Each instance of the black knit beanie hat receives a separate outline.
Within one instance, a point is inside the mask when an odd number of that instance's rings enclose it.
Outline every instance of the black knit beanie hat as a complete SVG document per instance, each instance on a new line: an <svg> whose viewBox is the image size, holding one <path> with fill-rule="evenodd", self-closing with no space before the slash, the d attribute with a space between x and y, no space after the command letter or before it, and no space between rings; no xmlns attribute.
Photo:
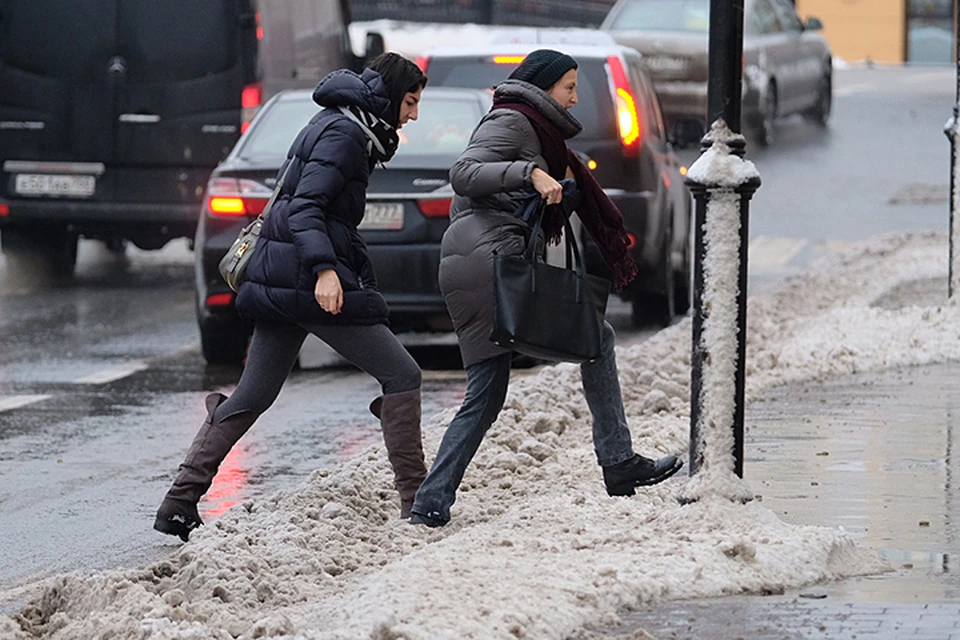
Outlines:
<svg viewBox="0 0 960 640"><path fill-rule="evenodd" d="M539 49L528 54L522 63L510 74L509 79L524 81L532 84L545 91L549 89L569 71L578 68L577 62L569 55L551 49Z"/></svg>

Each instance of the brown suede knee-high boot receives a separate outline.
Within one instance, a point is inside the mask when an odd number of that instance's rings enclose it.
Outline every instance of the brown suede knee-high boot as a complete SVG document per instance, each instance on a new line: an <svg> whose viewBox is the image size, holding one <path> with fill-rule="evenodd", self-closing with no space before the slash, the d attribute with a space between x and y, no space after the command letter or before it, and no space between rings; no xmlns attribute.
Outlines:
<svg viewBox="0 0 960 640"><path fill-rule="evenodd" d="M197 510L197 503L209 488L221 463L235 443L243 436L257 418L251 412L245 412L233 415L213 424L214 412L227 397L217 393L208 395L206 399L207 417L192 443L184 460L180 465L178 474L159 507L154 525L155 530L179 537L187 542L190 531L203 524Z"/></svg>
<svg viewBox="0 0 960 640"><path fill-rule="evenodd" d="M401 503L401 519L410 517L415 496L427 473L424 460L421 432L421 392L419 388L414 390L393 394L387 394L374 400L370 407L371 412L381 420L383 435L389 459L395 475L395 486L399 494Z"/></svg>

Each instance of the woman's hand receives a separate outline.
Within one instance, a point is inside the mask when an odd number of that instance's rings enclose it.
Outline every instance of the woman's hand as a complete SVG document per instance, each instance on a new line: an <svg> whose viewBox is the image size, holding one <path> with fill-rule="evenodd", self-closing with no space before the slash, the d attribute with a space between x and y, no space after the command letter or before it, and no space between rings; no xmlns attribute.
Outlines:
<svg viewBox="0 0 960 640"><path fill-rule="evenodd" d="M323 310L331 314L335 315L340 313L343 303L343 290L338 276L334 269L326 269L317 273L317 281L315 287L315 298Z"/></svg>
<svg viewBox="0 0 960 640"><path fill-rule="evenodd" d="M561 203L563 196L563 189L561 184L540 168L534 168L531 174L531 180L536 191L545 199L548 205Z"/></svg>

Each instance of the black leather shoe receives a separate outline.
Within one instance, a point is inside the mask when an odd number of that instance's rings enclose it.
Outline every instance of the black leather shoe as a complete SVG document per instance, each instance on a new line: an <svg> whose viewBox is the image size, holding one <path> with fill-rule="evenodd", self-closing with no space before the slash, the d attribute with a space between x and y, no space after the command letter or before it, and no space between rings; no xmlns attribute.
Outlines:
<svg viewBox="0 0 960 640"><path fill-rule="evenodd" d="M603 476L608 495L613 496L631 496L635 494L634 488L638 486L647 486L659 483L669 478L682 468L684 462L675 456L669 455L655 461L635 453L634 457L623 462L603 468Z"/></svg>
<svg viewBox="0 0 960 640"><path fill-rule="evenodd" d="M195 505L167 499L163 502L158 510L153 529L163 533L180 537L182 541L187 542L190 532L203 524Z"/></svg>
<svg viewBox="0 0 960 640"><path fill-rule="evenodd" d="M409 524L414 525L423 525L432 528L438 528L446 525L448 521L443 520L414 512L409 519Z"/></svg>

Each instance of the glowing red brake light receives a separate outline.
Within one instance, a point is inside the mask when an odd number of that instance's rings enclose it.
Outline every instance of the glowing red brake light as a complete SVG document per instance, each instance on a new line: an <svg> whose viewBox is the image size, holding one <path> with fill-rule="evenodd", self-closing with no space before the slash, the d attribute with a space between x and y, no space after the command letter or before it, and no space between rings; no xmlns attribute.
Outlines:
<svg viewBox="0 0 960 640"><path fill-rule="evenodd" d="M221 293L209 295L206 299L206 307L215 307L226 306L232 303L234 299L234 293Z"/></svg>
<svg viewBox="0 0 960 640"><path fill-rule="evenodd" d="M10 211L9 206L10 205L4 204L0 204L0 216L8 216Z"/></svg>
<svg viewBox="0 0 960 640"><path fill-rule="evenodd" d="M425 217L431 218L444 217L449 215L452 199L447 198L445 199L426 199L417 201L418 208Z"/></svg>
<svg viewBox="0 0 960 640"><path fill-rule="evenodd" d="M207 190L207 208L214 216L252 216L259 215L263 210L272 192L266 186L252 180L231 178L215 178L210 181Z"/></svg>
<svg viewBox="0 0 960 640"><path fill-rule="evenodd" d="M422 72L426 73L428 67L430 62L430 56L421 56L416 59L416 64Z"/></svg>
<svg viewBox="0 0 960 640"><path fill-rule="evenodd" d="M262 85L259 83L254 83L244 87L241 98L241 104L244 109L259 107L262 99Z"/></svg>
<svg viewBox="0 0 960 640"><path fill-rule="evenodd" d="M637 154L642 130L637 108L636 100L633 94L622 63L618 56L609 56L608 61L614 87L614 96L619 133L623 147L624 155L631 157Z"/></svg>
<svg viewBox="0 0 960 640"><path fill-rule="evenodd" d="M242 117L241 132L245 133L249 127L254 116L262 101L262 84L258 83L253 83L244 87L241 95Z"/></svg>

